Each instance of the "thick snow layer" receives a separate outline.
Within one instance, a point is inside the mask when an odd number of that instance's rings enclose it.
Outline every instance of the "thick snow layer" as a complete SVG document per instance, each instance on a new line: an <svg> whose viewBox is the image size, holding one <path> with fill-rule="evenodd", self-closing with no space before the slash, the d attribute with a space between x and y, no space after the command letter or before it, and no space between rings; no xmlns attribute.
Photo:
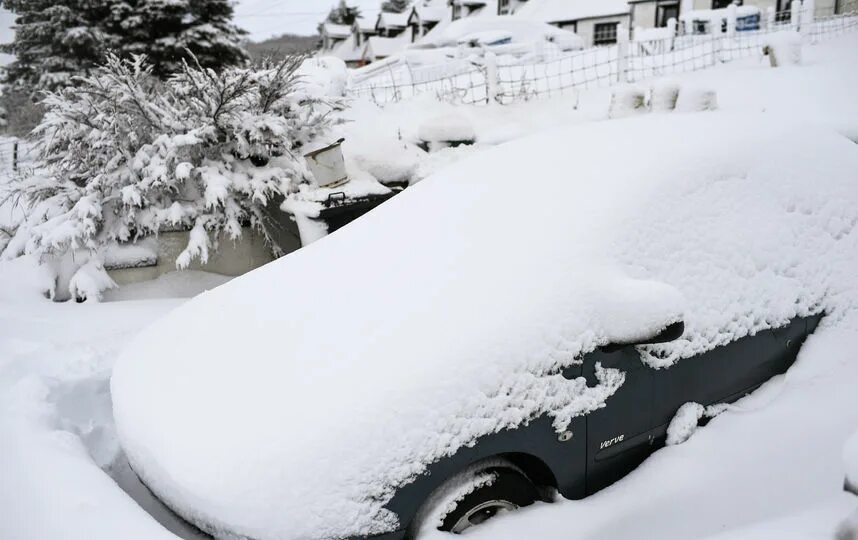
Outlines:
<svg viewBox="0 0 858 540"><path fill-rule="evenodd" d="M828 309L835 318L850 303L856 252L858 146L829 130L778 122L768 116L713 114L640 117L560 129L483 152L425 180L347 228L295 254L198 297L141 334L117 364L112 383L117 426L130 461L147 483L184 516L212 529L259 537L296 538L376 533L397 528L397 518L382 508L395 489L426 469L426 465L485 435L548 413L561 431L573 416L598 408L622 382L622 374L604 369L597 387L563 379L556 371L601 343L636 340L683 316L686 336L672 344L648 349L647 361L660 367L799 316ZM569 169L569 149L587 148ZM274 283L301 283L301 287L275 287Z"/></svg>
<svg viewBox="0 0 858 540"><path fill-rule="evenodd" d="M694 433L697 429L699 420L705 415L705 407L699 403L689 402L680 407L676 414L668 426L667 433L666 444L670 446L686 442Z"/></svg>
<svg viewBox="0 0 858 540"><path fill-rule="evenodd" d="M418 136L422 141L433 142L466 141L476 141L476 135L473 127L468 119L459 114L447 114L432 118L419 125Z"/></svg>

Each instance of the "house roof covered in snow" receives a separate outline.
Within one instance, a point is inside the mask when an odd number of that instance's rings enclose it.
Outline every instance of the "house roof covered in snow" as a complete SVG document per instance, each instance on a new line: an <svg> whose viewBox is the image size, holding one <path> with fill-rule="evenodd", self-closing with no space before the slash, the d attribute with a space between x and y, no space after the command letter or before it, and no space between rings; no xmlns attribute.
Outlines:
<svg viewBox="0 0 858 540"><path fill-rule="evenodd" d="M348 37L351 33L351 28L347 25L342 25L330 23L325 23L323 26L323 32L329 36L333 37L344 38Z"/></svg>
<svg viewBox="0 0 858 540"><path fill-rule="evenodd" d="M410 12L406 12L400 13L381 12L377 19L376 28L405 28L408 24Z"/></svg>
<svg viewBox="0 0 858 540"><path fill-rule="evenodd" d="M571 21L630 13L630 9L626 0L531 0L516 10L515 17L528 18L545 22L552 23Z"/></svg>
<svg viewBox="0 0 858 540"><path fill-rule="evenodd" d="M341 59L346 62L355 62L362 59L362 49L357 44L356 38L354 34L352 34L345 40L334 47L330 54L330 55Z"/></svg>
<svg viewBox="0 0 858 540"><path fill-rule="evenodd" d="M355 30L359 31L363 33L372 33L376 32L376 27L377 19L370 19L363 17L356 19L352 27L353 31Z"/></svg>
<svg viewBox="0 0 858 540"><path fill-rule="evenodd" d="M404 33L399 36L392 38L373 36L369 37L362 51L362 59L373 61L380 59L386 58L400 52L411 42L408 33Z"/></svg>
<svg viewBox="0 0 858 540"><path fill-rule="evenodd" d="M439 22L444 19L450 11L447 6L434 4L435 5L415 5L412 9L409 16L409 22L415 21L430 22Z"/></svg>

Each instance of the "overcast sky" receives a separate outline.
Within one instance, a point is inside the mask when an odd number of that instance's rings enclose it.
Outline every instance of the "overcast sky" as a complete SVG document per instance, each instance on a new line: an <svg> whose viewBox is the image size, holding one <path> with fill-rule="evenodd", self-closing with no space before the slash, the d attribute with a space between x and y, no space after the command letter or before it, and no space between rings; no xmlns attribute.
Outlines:
<svg viewBox="0 0 858 540"><path fill-rule="evenodd" d="M339 0L236 0L236 6L235 11L237 24L249 32L252 40L257 41L288 33L304 35L310 35L315 33L317 24L325 17L330 9ZM348 5L355 5L360 8L362 14L373 17L378 14L381 0L347 0Z"/></svg>

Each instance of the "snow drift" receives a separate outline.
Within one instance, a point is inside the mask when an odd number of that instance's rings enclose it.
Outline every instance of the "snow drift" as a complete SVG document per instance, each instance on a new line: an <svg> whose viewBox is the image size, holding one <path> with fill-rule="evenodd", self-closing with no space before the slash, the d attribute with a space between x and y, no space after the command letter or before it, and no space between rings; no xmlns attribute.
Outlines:
<svg viewBox="0 0 858 540"><path fill-rule="evenodd" d="M117 429L131 464L149 486L179 513L210 531L256 538L300 539L375 534L407 526L384 507L397 488L424 472L427 465L484 436L548 414L562 431L572 417L600 408L623 380L617 370L602 370L597 387L563 379L558 370L603 343L640 339L682 317L687 334L674 343L646 348L645 361L661 367L798 316L826 310L834 316L855 298L848 285L858 260L855 226L858 221L858 146L823 129L774 123L767 116L711 114L627 119L556 130L489 150L430 177L344 229L288 257L201 295L140 334L116 364L112 384Z"/></svg>

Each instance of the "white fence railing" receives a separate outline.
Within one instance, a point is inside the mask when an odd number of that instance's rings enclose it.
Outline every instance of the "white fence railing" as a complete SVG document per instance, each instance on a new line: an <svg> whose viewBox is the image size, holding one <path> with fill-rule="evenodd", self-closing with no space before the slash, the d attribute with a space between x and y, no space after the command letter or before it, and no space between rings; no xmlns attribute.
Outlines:
<svg viewBox="0 0 858 540"><path fill-rule="evenodd" d="M637 82L652 78L701 70L736 59L761 55L772 34L789 30L799 32L805 42L812 43L858 29L858 12L824 16L810 16L799 8L802 4L794 2L794 10L778 13L770 10L761 17L758 29L737 31L734 21L711 33L700 35L680 32L673 36L660 39L628 42L619 31L620 42L612 46L595 47L566 54L529 54L527 59L488 54L472 59L455 59L443 64L416 68L404 63L388 63L370 77L352 83L351 96L367 98L381 105L409 99L422 94L430 93L445 101L468 104L482 104L494 102L505 104L566 94L585 89Z"/></svg>

